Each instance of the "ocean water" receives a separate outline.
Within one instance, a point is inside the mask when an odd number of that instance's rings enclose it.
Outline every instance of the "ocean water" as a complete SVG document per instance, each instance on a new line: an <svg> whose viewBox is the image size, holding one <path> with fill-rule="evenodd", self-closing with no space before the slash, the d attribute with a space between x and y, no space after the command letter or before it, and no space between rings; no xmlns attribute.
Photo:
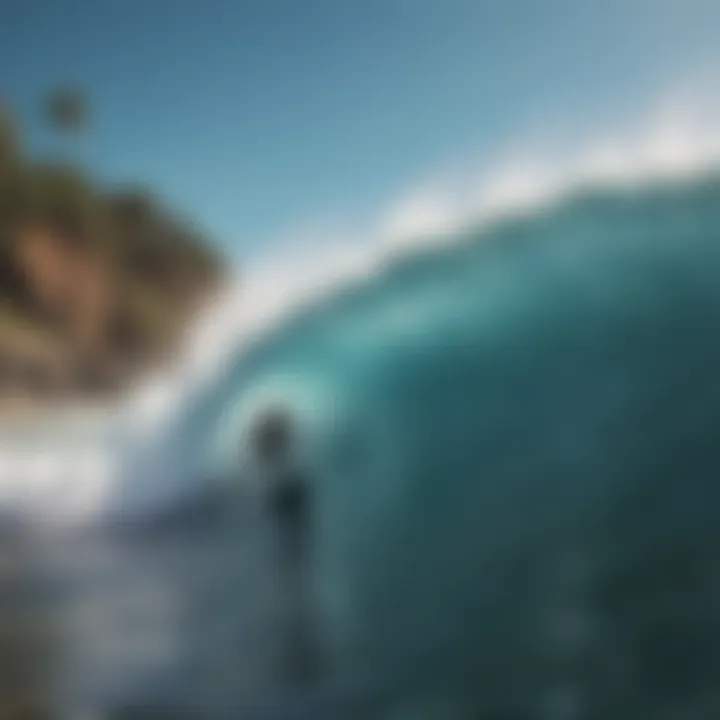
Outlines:
<svg viewBox="0 0 720 720"><path fill-rule="evenodd" d="M460 231L429 248L414 251L289 313L231 356L153 428L152 441L130 453L123 434L134 422L129 410L104 427L128 477L85 494L104 512L70 513L96 523L70 523L63 533L29 533L24 547L39 583L37 616L47 618L51 650L38 653L50 668L39 687L56 707L113 717L468 719L707 718L720 711L720 576L717 569L720 497L720 178L709 176L582 190L529 212ZM284 645L279 569L273 562L274 529L248 467L247 428L257 412L279 402L293 415L301 436L299 462L313 486L315 527L309 582L319 620L314 629L327 659L322 680L298 694L284 686L275 669ZM44 484L44 508L54 507Z"/></svg>

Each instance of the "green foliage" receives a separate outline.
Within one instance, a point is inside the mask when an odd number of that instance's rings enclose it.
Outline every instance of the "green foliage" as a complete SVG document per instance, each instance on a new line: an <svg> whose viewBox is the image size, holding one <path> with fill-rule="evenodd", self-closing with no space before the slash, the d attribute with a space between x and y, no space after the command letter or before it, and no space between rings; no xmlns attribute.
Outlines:
<svg viewBox="0 0 720 720"><path fill-rule="evenodd" d="M174 277L189 274L201 280L217 277L221 271L221 265L217 256L201 233L188 221L180 219L165 209L160 202L149 193L138 189L134 189L107 194L104 198L106 217L113 233L117 257L127 272L143 281L166 283Z"/></svg>
<svg viewBox="0 0 720 720"><path fill-rule="evenodd" d="M102 224L105 213L96 190L80 171L72 167L53 164L38 164L27 164L18 177L19 188L17 212L20 220L30 221L48 226L63 236L88 244L99 243L103 238Z"/></svg>

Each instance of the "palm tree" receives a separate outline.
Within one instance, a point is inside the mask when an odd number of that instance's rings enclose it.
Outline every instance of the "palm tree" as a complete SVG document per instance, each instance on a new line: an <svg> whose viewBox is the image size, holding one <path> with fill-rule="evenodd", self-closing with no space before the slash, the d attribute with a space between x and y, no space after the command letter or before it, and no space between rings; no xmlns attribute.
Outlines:
<svg viewBox="0 0 720 720"><path fill-rule="evenodd" d="M87 103L84 93L78 88L68 86L57 88L50 92L46 98L45 113L48 121L53 128L64 134L77 134L86 128L88 121L88 112Z"/></svg>
<svg viewBox="0 0 720 720"><path fill-rule="evenodd" d="M52 196L61 204L67 203L68 192L77 202L78 180L82 183L84 172L80 167L82 163L82 150L80 140L88 125L88 107L85 94L81 88L67 85L53 88L45 95L43 110L45 120L52 129L62 136L60 150L55 169L50 171L50 186L45 188L45 192ZM59 200L64 195L66 200ZM84 189L81 194L85 194Z"/></svg>

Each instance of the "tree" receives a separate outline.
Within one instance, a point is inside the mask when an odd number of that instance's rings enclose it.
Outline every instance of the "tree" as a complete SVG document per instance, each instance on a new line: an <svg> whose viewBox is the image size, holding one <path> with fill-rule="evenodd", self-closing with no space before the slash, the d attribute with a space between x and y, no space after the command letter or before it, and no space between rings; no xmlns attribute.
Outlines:
<svg viewBox="0 0 720 720"><path fill-rule="evenodd" d="M61 133L74 134L81 132L86 128L88 120L88 109L85 95L79 88L71 87L60 87L50 92L46 100L45 113L50 125Z"/></svg>

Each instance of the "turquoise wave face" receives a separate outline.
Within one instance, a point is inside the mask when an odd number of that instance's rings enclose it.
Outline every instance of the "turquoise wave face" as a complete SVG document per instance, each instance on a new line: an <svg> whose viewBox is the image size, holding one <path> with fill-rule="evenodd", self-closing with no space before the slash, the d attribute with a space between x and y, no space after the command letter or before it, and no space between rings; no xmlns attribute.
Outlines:
<svg viewBox="0 0 720 720"><path fill-rule="evenodd" d="M513 219L454 239L444 248L411 256L293 319L240 357L211 394L193 408L182 431L186 447L220 465L229 466L250 417L267 402L281 400L294 410L312 441L318 504L317 564L341 650L359 675L425 677L470 688L482 671L484 707L512 696L522 705L543 688L562 684L575 653L598 653L591 691L610 700L628 689L662 683L671 660L651 648L678 634L707 648L706 663L720 663L717 622L705 626L680 613L659 622L663 594L681 586L684 612L692 608L717 621L718 590L711 582L713 562L701 563L720 548L717 480L720 464L720 181L711 180L587 194L530 217ZM637 669L618 679L618 653ZM684 670L669 685L692 681Z"/></svg>

